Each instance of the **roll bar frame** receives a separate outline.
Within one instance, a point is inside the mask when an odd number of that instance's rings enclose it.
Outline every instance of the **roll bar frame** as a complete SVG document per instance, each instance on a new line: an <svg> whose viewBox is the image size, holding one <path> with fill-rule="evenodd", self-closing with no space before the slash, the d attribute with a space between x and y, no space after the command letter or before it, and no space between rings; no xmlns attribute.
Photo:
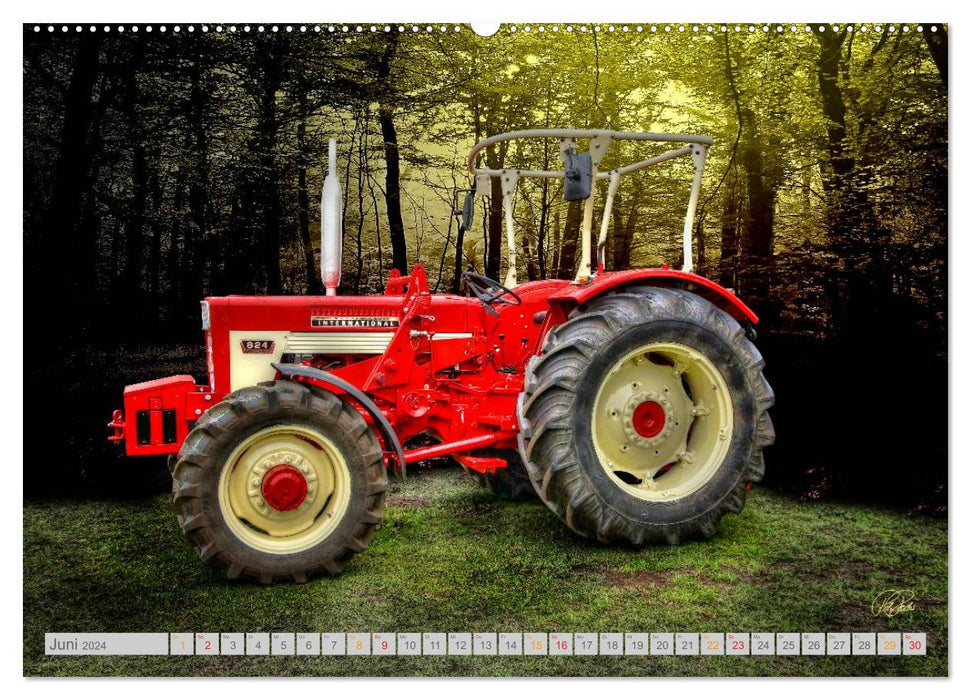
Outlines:
<svg viewBox="0 0 971 700"><path fill-rule="evenodd" d="M565 171L478 168L475 164L476 157L485 149L503 142L522 139L560 138L560 157L564 162L568 152L577 150L576 139L589 139L594 181L607 179L608 185L597 248L597 267L593 269L591 259L591 237L596 187L592 187L590 196L585 200L581 230L581 259L575 282L584 283L604 270L604 257L608 227L614 198L622 177L629 173L682 156L692 155L694 174L683 230L684 272L691 272L693 266L692 231L708 149L713 143L712 137L701 135L604 130L560 129L535 129L502 133L482 140L473 147L467 159L468 170L475 176L477 194L489 193L491 178L499 178L501 183L509 265L504 286L511 287L516 285L516 251L513 212L513 196L520 177L550 178L565 178ZM611 143L620 140L644 141L686 144L655 156L604 172L597 170Z"/></svg>

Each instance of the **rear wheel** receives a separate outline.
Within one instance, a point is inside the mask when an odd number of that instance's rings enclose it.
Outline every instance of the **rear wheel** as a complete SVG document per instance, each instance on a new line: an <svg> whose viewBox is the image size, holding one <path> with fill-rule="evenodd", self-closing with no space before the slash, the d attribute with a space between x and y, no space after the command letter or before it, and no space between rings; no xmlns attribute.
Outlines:
<svg viewBox="0 0 971 700"><path fill-rule="evenodd" d="M243 577L268 583L279 580L304 581L320 573L338 574L352 555L363 550L381 519L387 482L380 447L373 430L352 406L330 393L287 381L241 389L207 412L186 439L174 469L174 495L180 525L201 558L218 566L231 578Z"/></svg>
<svg viewBox="0 0 971 700"><path fill-rule="evenodd" d="M674 543L695 536L711 536L723 514L742 510L748 483L761 480L764 470L762 450L775 439L768 409L775 399L762 374L763 360L735 319L702 298L682 290L639 288L599 298L573 314L569 321L549 334L543 353L530 363L520 404L521 446L528 472L539 495L575 532L607 542L645 543L659 540Z"/></svg>

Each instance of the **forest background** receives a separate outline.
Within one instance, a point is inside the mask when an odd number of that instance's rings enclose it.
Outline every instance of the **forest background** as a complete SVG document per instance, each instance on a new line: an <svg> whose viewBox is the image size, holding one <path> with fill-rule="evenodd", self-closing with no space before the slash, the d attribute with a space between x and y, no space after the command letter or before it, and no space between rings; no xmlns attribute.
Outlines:
<svg viewBox="0 0 971 700"><path fill-rule="evenodd" d="M461 242L450 212L453 189L469 186L464 157L479 138L514 129L568 127L703 133L714 136L694 233L697 271L735 290L760 316L759 342L776 395L777 444L767 455L767 484L803 497L876 501L913 512L947 512L947 188L948 184L947 31L944 25L713 25L640 26L522 25L485 39L458 25L336 27L236 25L127 31L38 32L24 26L24 298L46 310L25 315L27 415L55 398L68 409L56 431L25 420L25 445L40 440L51 453L48 470L24 464L27 493L59 483L74 490L74 477L101 454L107 420L124 384L159 376L163 358L179 357L185 369L204 375L198 302L206 295L319 293L319 199L328 137L339 139L345 215L343 294L379 293L391 271L423 262L435 292L460 291L455 272L470 264L494 279L504 270L500 197L480 201L476 227ZM613 208L607 246L607 269L681 264L679 234L690 183L690 162L678 160L626 179ZM578 257L580 208L563 201L559 182L521 181L515 207L522 278L573 277ZM488 167L557 167L557 145L527 142L489 151ZM648 149L630 144L610 157L631 161Z"/></svg>

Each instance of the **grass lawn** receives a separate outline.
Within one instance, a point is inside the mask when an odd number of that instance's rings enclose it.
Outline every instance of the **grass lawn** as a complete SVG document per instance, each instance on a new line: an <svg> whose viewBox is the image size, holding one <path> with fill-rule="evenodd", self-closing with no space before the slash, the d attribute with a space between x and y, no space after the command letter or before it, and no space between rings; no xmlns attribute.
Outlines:
<svg viewBox="0 0 971 700"><path fill-rule="evenodd" d="M504 502L474 485L460 469L413 470L408 482L389 495L384 522L365 551L353 559L342 577L268 588L231 582L200 562L179 533L167 495L131 501L27 501L24 506L24 674L29 675L366 675L607 676L648 675L947 675L947 522L854 505L797 502L765 489L754 489L742 514L725 518L718 536L708 542L633 550L599 545L575 536L541 504ZM46 657L43 652L44 632L351 632L458 631L617 632L912 631L928 633L927 657ZM890 619L872 615L871 600L885 589L914 589L916 609Z"/></svg>

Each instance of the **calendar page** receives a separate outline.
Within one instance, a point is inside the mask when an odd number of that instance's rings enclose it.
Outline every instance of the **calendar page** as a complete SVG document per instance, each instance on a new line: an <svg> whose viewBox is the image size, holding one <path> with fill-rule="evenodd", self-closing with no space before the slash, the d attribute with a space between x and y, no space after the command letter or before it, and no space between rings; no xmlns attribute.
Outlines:
<svg viewBox="0 0 971 700"><path fill-rule="evenodd" d="M318 21L269 22L231 12L212 22L30 22L23 24L24 335L23 672L25 676L607 676L943 677L948 675L948 24L931 21L787 22L650 21L650 8L631 8L627 21L527 22L360 21L320 6Z"/></svg>

